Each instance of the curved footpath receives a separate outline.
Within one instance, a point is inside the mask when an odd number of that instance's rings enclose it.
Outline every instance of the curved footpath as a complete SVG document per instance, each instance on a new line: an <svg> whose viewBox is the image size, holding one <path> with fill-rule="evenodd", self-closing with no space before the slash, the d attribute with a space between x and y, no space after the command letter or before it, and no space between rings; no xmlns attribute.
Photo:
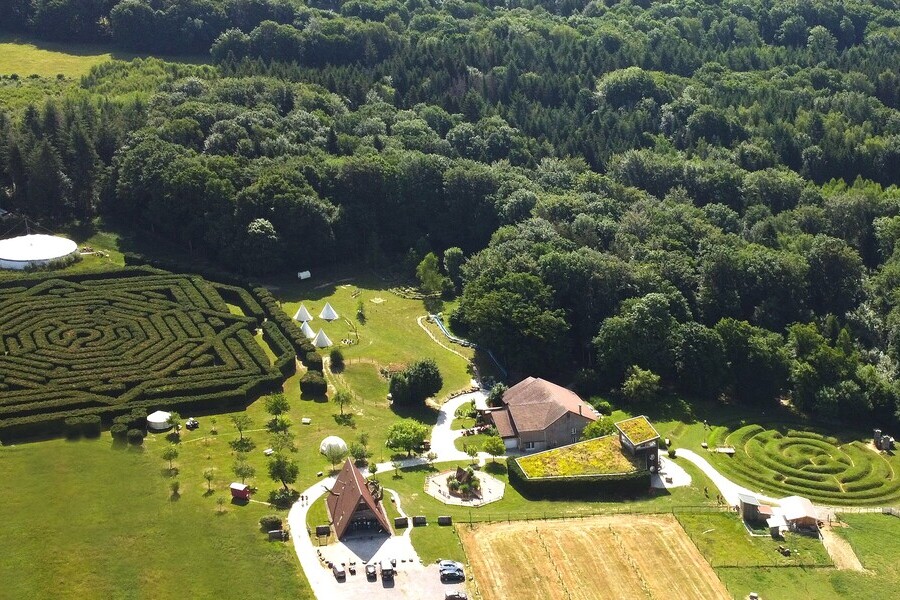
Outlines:
<svg viewBox="0 0 900 600"><path fill-rule="evenodd" d="M759 492L750 490L731 481L716 470L705 458L690 450L679 447L676 451L676 456L687 460L691 462L699 468L709 477L719 490L720 494L730 506L737 506L739 502L738 499L738 494L744 494L754 496L763 502L772 503L778 503L777 499L763 494Z"/></svg>

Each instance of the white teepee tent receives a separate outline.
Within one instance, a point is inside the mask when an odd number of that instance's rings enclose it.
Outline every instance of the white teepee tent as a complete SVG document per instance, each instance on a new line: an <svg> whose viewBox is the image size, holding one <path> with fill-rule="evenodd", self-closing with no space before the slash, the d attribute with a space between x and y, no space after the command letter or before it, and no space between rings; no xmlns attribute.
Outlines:
<svg viewBox="0 0 900 600"><path fill-rule="evenodd" d="M324 348L328 347L333 344L321 328L316 335L313 343L316 347L320 348Z"/></svg>
<svg viewBox="0 0 900 600"><path fill-rule="evenodd" d="M296 313L293 317L295 321L303 322L305 323L314 320L312 316L306 308L302 303L301 305Z"/></svg>
<svg viewBox="0 0 900 600"><path fill-rule="evenodd" d="M331 321L338 319L339 317L338 313L334 310L330 303L326 303L319 316L322 320Z"/></svg>
<svg viewBox="0 0 900 600"><path fill-rule="evenodd" d="M308 339L314 338L316 334L310 326L308 322L304 321L301 326L300 329L304 336Z"/></svg>

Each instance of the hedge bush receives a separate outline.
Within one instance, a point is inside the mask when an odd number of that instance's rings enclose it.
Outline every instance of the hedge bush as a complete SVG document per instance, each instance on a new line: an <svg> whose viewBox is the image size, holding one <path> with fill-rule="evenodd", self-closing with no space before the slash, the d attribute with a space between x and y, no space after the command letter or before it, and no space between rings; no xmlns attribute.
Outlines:
<svg viewBox="0 0 900 600"><path fill-rule="evenodd" d="M145 433L143 430L136 429L132 429L127 432L126 436L128 443L135 446L143 444Z"/></svg>
<svg viewBox="0 0 900 600"><path fill-rule="evenodd" d="M327 383L322 373L318 371L311 371L304 374L299 384L302 394L314 397L318 397L326 395L327 391Z"/></svg>
<svg viewBox="0 0 900 600"><path fill-rule="evenodd" d="M282 529L283 522L281 517L277 515L266 515L259 519L259 523L262 530L265 531L279 530Z"/></svg>
<svg viewBox="0 0 900 600"><path fill-rule="evenodd" d="M0 282L0 300L6 308L0 316L0 327L17 333L0 339L0 351L16 355L17 359L0 366L0 435L5 439L38 434L99 435L102 418L130 429L145 429L147 410L211 403L218 407L236 405L255 399L255 394L279 388L285 377L296 371L293 345L275 324L268 326L267 340L279 354L274 367L254 337L254 327L264 310L250 293L235 286L212 284L199 277L176 275L148 267L127 267L119 271L93 272L61 277L57 274L25 277ZM231 315L221 293L240 304L250 316Z"/></svg>
<svg viewBox="0 0 900 600"><path fill-rule="evenodd" d="M116 423L111 426L109 431L114 441L123 442L127 441L128 425L120 423Z"/></svg>

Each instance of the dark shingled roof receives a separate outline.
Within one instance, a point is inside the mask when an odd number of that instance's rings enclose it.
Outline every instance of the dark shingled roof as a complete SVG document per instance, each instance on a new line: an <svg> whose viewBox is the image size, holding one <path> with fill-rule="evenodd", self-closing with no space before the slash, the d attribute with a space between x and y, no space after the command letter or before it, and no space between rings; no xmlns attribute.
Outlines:
<svg viewBox="0 0 900 600"><path fill-rule="evenodd" d="M597 417L592 408L572 391L540 378L528 377L510 388L503 394L503 400L516 433L542 431L567 413L578 414L590 421L595 421ZM501 425L496 425L502 437L509 437L502 432ZM495 424L499 415L494 412Z"/></svg>
<svg viewBox="0 0 900 600"><path fill-rule="evenodd" d="M371 494L361 473L348 457L326 500L327 507L338 540L342 537L353 520L353 516L359 508L368 508L374 515L384 530L390 533L391 529L387 517Z"/></svg>

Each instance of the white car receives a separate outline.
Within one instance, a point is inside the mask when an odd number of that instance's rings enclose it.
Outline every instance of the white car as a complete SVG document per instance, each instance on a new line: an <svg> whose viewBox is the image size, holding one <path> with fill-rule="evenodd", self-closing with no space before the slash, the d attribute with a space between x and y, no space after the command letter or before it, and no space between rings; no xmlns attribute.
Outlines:
<svg viewBox="0 0 900 600"><path fill-rule="evenodd" d="M438 562L439 570L464 570L464 565L458 562L450 560L440 560Z"/></svg>

